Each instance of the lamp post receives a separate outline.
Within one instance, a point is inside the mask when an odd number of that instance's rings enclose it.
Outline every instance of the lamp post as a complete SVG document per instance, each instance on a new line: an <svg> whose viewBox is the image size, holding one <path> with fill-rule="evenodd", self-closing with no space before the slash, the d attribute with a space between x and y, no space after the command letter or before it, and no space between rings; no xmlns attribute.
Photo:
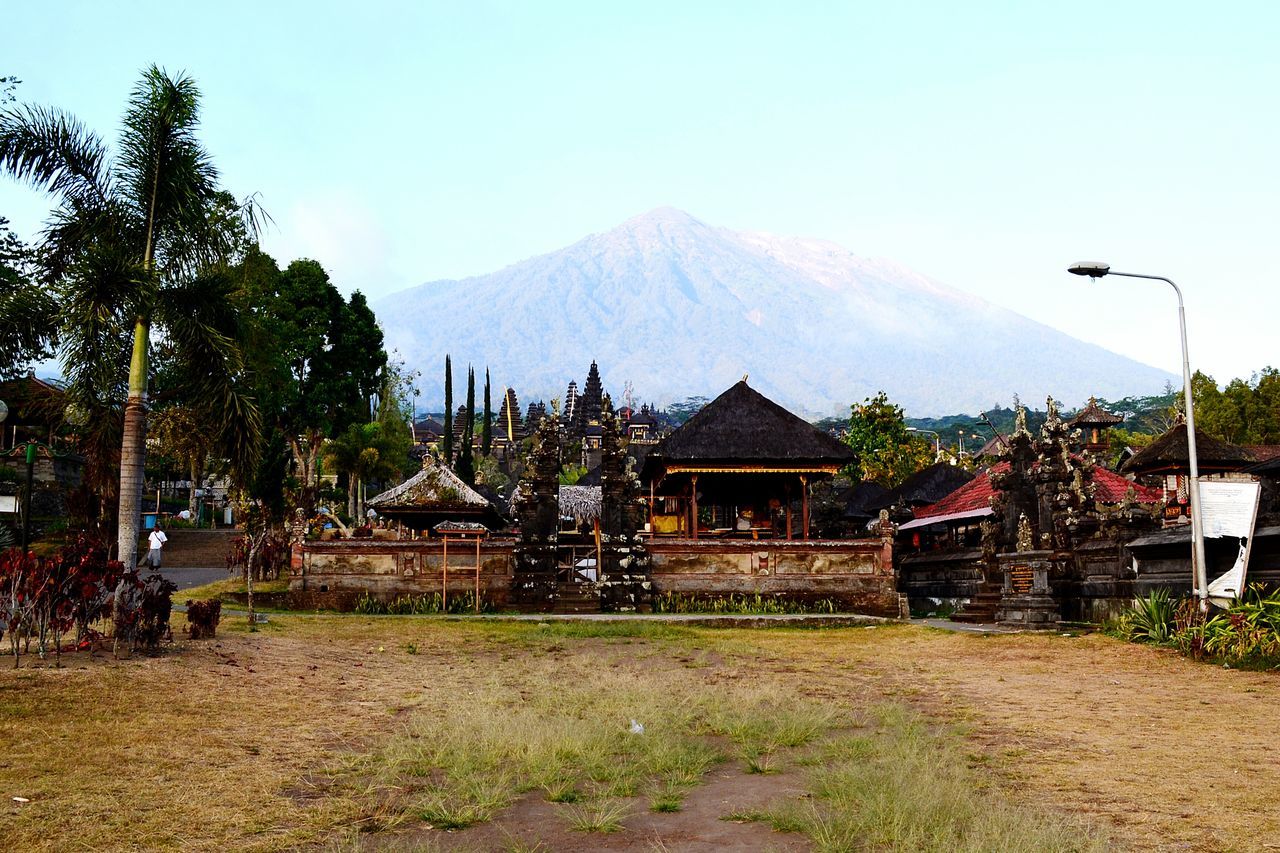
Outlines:
<svg viewBox="0 0 1280 853"><path fill-rule="evenodd" d="M916 433L925 433L933 435L935 439L935 462L940 456L940 436L937 432L930 430L911 427L907 427L905 431Z"/></svg>
<svg viewBox="0 0 1280 853"><path fill-rule="evenodd" d="M1191 511L1192 536L1193 592L1200 600L1201 611L1207 610L1208 586L1198 476L1198 468L1191 375L1189 364L1184 306L1181 290L1171 279L1161 276L1112 271L1107 264L1095 262L1078 262L1067 269L1070 273L1097 279L1107 275L1163 281L1172 287L1177 297L1180 331L1189 469L1188 491Z"/></svg>

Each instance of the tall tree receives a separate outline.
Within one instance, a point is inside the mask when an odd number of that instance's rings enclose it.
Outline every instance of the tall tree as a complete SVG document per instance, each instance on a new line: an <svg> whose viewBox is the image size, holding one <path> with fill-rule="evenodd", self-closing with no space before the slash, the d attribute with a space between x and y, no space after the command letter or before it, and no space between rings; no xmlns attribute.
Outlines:
<svg viewBox="0 0 1280 853"><path fill-rule="evenodd" d="M0 380L23 374L32 363L51 357L56 329L55 323L57 303L52 294L37 283L34 252L8 228L8 220L0 215Z"/></svg>
<svg viewBox="0 0 1280 853"><path fill-rule="evenodd" d="M881 391L874 397L852 406L849 428L845 438L855 455L849 471L855 482L871 480L887 488L896 486L913 473L929 464L933 456L931 443L908 433L902 409L889 401L885 392Z"/></svg>
<svg viewBox="0 0 1280 853"><path fill-rule="evenodd" d="M444 432L442 437L444 458L447 465L453 465L454 424L453 419L451 357L446 353L445 364L444 395L444 421L443 428Z"/></svg>
<svg viewBox="0 0 1280 853"><path fill-rule="evenodd" d="M199 119L199 93L194 81L183 75L171 76L153 64L130 96L116 157L112 158L102 140L65 112L32 106L0 111L0 165L15 177L53 195L57 204L41 240L42 277L61 289L62 364L75 393L89 397L112 393L121 373L127 377L120 470L118 538L120 560L135 564L144 466L150 349L153 329L205 361L198 391L201 397L218 400L221 433L239 433L231 442L249 455L256 446L257 412L236 381L243 367L235 341L201 322L196 306L210 299L209 281L202 273L238 253L256 222L253 206L239 207L218 186L218 173L196 135ZM239 461L245 470L253 461L247 457Z"/></svg>
<svg viewBox="0 0 1280 853"><path fill-rule="evenodd" d="M474 485L475 479L475 468L472 445L474 438L474 417L475 391L474 370L469 365L466 405L466 414L460 439L457 461L454 469L459 478L469 485Z"/></svg>
<svg viewBox="0 0 1280 853"><path fill-rule="evenodd" d="M485 380L483 396L483 418L481 426L481 452L484 457L490 456L492 440L492 417L491 396L490 377L488 368L486 366Z"/></svg>

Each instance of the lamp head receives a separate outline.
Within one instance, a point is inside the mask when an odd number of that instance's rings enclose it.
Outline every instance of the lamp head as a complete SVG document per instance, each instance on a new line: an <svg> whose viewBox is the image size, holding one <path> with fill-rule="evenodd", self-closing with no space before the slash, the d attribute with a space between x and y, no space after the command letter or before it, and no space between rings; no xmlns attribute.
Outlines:
<svg viewBox="0 0 1280 853"><path fill-rule="evenodd" d="M1099 262L1078 262L1067 268L1069 272L1076 275L1087 276L1093 278L1099 278L1108 274L1110 270L1110 265Z"/></svg>

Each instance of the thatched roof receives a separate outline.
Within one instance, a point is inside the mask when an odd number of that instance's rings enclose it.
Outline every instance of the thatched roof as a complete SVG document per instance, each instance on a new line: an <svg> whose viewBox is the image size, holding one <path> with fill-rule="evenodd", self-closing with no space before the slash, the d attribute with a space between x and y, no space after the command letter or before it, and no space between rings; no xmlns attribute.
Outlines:
<svg viewBox="0 0 1280 853"><path fill-rule="evenodd" d="M1184 424L1177 424L1127 460L1121 468L1124 473L1145 474L1186 473L1189 467L1186 428ZM1252 464L1255 460L1246 449L1215 438L1197 430L1195 435L1199 473L1238 471Z"/></svg>
<svg viewBox="0 0 1280 853"><path fill-rule="evenodd" d="M559 512L561 516L574 518L577 523L591 523L600 517L602 504L602 489L598 486L567 486L561 485L559 489Z"/></svg>
<svg viewBox="0 0 1280 853"><path fill-rule="evenodd" d="M806 463L848 464L853 458L852 450L836 438L818 429L751 388L743 380L734 385L691 417L687 422L660 442L649 460L660 457L663 462L689 462Z"/></svg>
<svg viewBox="0 0 1280 853"><path fill-rule="evenodd" d="M847 490L842 496L846 507L844 517L854 519L868 519L876 517L880 509L887 508L892 502L890 490L873 481L862 481Z"/></svg>
<svg viewBox="0 0 1280 853"><path fill-rule="evenodd" d="M973 479L974 475L955 465L944 462L937 462L914 474L893 490L890 502L917 505L929 504L939 501Z"/></svg>
<svg viewBox="0 0 1280 853"><path fill-rule="evenodd" d="M1107 427L1114 426L1123 422L1124 418L1102 409L1098 404L1096 398L1091 397L1088 404L1075 415L1067 424L1071 427Z"/></svg>
<svg viewBox="0 0 1280 853"><path fill-rule="evenodd" d="M410 507L423 509L460 507L465 506L490 507L489 501L462 481L448 468L435 458L429 456L423 458L423 469L404 482L369 499L368 505L378 509L394 507Z"/></svg>

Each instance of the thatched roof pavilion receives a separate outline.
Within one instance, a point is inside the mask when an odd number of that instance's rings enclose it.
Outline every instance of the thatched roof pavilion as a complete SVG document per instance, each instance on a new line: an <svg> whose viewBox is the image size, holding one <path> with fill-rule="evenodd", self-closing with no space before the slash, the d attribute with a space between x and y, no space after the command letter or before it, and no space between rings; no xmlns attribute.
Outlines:
<svg viewBox="0 0 1280 853"><path fill-rule="evenodd" d="M1189 458L1185 423L1179 423L1133 455L1121 467L1121 472L1139 475L1152 475L1187 474L1189 470ZM1213 437L1196 430L1196 441L1198 468L1201 474L1233 472L1242 470L1256 461L1247 449Z"/></svg>
<svg viewBox="0 0 1280 853"><path fill-rule="evenodd" d="M431 456L425 456L421 470L402 483L369 499L366 503L382 517L397 521L416 531L429 531L442 522L470 522L484 524L491 528L502 526L503 520L490 501L466 484L439 460Z"/></svg>
<svg viewBox="0 0 1280 853"><path fill-rule="evenodd" d="M697 539L701 527L710 535L734 535L746 530L756 537L763 533L772 538L781 529L791 539L793 494L801 498L801 533L808 538L808 491L814 479L832 476L854 459L850 447L750 388L744 378L711 402L663 440L647 456L640 476L650 489L651 527L655 532L686 533ZM699 513L699 500L707 516Z"/></svg>

